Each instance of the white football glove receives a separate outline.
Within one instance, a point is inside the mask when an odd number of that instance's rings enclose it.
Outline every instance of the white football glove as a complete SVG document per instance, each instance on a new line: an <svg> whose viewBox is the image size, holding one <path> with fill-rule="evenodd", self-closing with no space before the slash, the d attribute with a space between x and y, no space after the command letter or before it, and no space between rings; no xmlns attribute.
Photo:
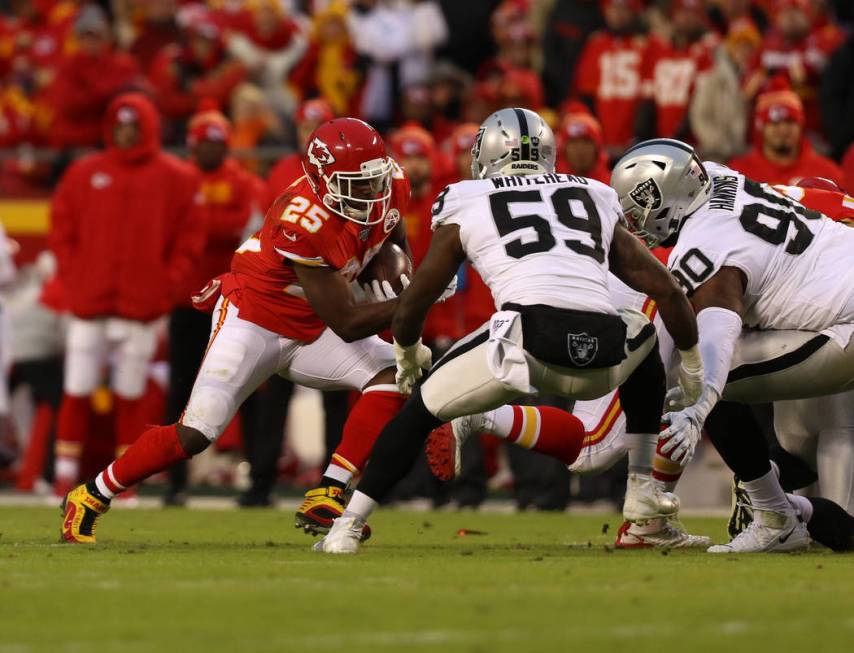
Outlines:
<svg viewBox="0 0 854 653"><path fill-rule="evenodd" d="M429 369L432 364L432 354L430 349L422 344L420 337L417 342L409 346L402 346L395 340L393 344L397 368L396 377L396 382L401 393L406 395L411 394L412 388L415 382L422 377L424 369Z"/></svg>
<svg viewBox="0 0 854 653"><path fill-rule="evenodd" d="M679 352L681 360L678 372L678 386L668 391L665 400L665 405L669 411L677 411L692 405L700 398L703 388L704 370L698 347L694 346L688 350Z"/></svg>
<svg viewBox="0 0 854 653"><path fill-rule="evenodd" d="M380 281L375 279L369 284L363 284L362 289L368 303L378 303L395 299L399 296L394 290L388 280ZM400 279L402 286L401 294L410 284L410 279L405 275L401 275Z"/></svg>
<svg viewBox="0 0 854 653"><path fill-rule="evenodd" d="M442 303L444 302L455 294L457 289L457 275L454 276L445 289L436 301L435 303Z"/></svg>
<svg viewBox="0 0 854 653"><path fill-rule="evenodd" d="M659 440L664 442L660 449L661 453L665 455L671 460L685 467L693 457L697 444L701 438L702 428L706 418L718 400L717 392L709 386L705 386L699 398L694 404L675 412L668 412L662 418L662 422L669 426L659 434Z"/></svg>

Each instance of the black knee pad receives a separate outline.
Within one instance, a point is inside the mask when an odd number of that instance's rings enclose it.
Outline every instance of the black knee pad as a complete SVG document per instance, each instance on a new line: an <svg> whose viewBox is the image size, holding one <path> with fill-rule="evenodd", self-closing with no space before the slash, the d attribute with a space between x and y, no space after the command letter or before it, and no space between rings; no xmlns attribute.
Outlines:
<svg viewBox="0 0 854 653"><path fill-rule="evenodd" d="M626 431L632 433L655 433L659 432L666 388L666 379L657 341L647 356L619 388L619 396L621 405L626 418Z"/></svg>

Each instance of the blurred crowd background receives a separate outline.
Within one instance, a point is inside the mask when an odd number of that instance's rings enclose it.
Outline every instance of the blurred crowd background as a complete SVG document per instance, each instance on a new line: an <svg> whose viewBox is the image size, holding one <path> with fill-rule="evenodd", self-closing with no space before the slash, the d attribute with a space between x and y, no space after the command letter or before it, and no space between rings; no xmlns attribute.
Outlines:
<svg viewBox="0 0 854 653"><path fill-rule="evenodd" d="M188 294L227 268L232 251L255 229L272 200L300 173L297 155L314 127L333 116L357 116L377 127L412 180L413 198L405 220L417 265L429 243L430 206L442 186L468 176L470 147L478 124L498 107L519 106L537 110L552 124L558 140L558 169L608 182L611 164L633 141L670 136L693 143L704 158L728 163L756 180L787 184L800 177L821 176L854 190L854 2L837 0L210 0L206 3L171 0L0 0L0 216L8 238L0 264L3 293L3 363L12 399L0 396L0 481L23 491L62 489L101 464L136 435L138 424L177 419L206 341L209 318L190 309ZM195 225L197 257L188 263L175 260L167 278L151 274L143 251L113 260L101 276L135 269L135 290L170 298L137 313L113 306L101 314L154 326L144 391L126 390L106 360L94 392L72 392L62 377L69 315L81 317L78 277L72 277L72 243L93 236L67 215L98 212L102 231L118 239L125 223L161 220ZM268 505L277 482L308 487L317 480L323 451L300 450L298 431L323 431L326 450L334 449L350 399L345 392L310 396L277 378L258 391L217 447L250 465L210 463L191 480L241 485L243 505ZM518 506L563 509L570 500L621 500L623 469L596 479L571 479L566 470L533 454L472 438L462 479L450 488L434 484L422 464L399 489L399 497L478 506L491 485L511 488ZM117 152L114 174L162 151L185 162L166 174L181 184L146 182L130 173L126 196L113 205L86 206L69 177L81 155L104 148ZM471 269L463 269L458 296L432 314L426 337L439 354L494 311L489 293ZM167 504L184 502L188 470L178 468L163 480ZM130 146L123 146L115 126L128 122L146 126ZM116 98L133 92L130 113L116 108ZM107 236L102 251L119 251ZM160 197L153 209L139 197Z"/></svg>

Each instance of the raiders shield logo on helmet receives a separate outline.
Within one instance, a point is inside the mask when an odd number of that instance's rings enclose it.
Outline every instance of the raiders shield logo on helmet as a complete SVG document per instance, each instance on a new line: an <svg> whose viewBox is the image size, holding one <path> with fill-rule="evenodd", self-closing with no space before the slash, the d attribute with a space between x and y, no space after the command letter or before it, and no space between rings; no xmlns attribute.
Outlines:
<svg viewBox="0 0 854 653"><path fill-rule="evenodd" d="M654 179L650 178L637 184L629 194L629 196L635 204L642 208L650 210L656 210L660 208L662 204L662 194L658 185Z"/></svg>
<svg viewBox="0 0 854 653"><path fill-rule="evenodd" d="M568 336L568 351L570 359L576 366L583 367L590 364L593 360L598 350L598 338L591 336L586 333L574 334L570 333Z"/></svg>
<svg viewBox="0 0 854 653"><path fill-rule="evenodd" d="M309 145L307 149L308 160L313 165L319 168L329 165L335 162L335 158L326 144L318 138L314 138Z"/></svg>

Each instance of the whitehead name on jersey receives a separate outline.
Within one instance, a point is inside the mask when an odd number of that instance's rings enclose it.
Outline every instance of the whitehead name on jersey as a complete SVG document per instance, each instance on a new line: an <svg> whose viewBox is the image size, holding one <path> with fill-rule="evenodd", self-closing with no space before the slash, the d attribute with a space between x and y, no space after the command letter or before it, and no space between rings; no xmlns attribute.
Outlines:
<svg viewBox="0 0 854 653"><path fill-rule="evenodd" d="M854 230L844 226L776 191L766 184L757 183L727 167L705 162L713 187L709 201L686 220L668 260L668 266L689 294L726 265L743 271L746 281L744 324L758 328L821 330L845 320L843 314L854 292Z"/></svg>
<svg viewBox="0 0 854 653"><path fill-rule="evenodd" d="M432 226L434 230L443 225L454 224L459 226L461 243L470 261L492 293L496 306L512 303L524 305L543 304L555 307L613 314L617 314L608 291L608 255L615 227L620 218L620 206L616 192L600 182L564 174L547 174L532 176L512 176L458 182L445 188L434 203Z"/></svg>

